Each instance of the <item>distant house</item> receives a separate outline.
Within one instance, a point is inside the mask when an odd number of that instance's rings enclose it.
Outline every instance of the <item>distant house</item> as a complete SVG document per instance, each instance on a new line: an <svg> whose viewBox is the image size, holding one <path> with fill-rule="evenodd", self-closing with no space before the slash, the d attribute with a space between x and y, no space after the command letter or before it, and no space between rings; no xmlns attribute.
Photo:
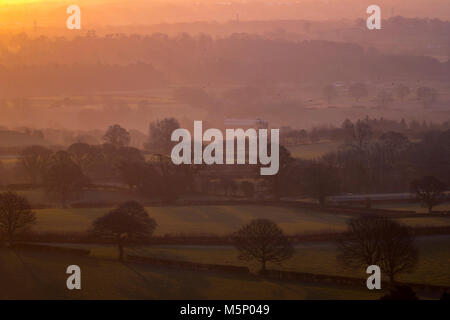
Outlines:
<svg viewBox="0 0 450 320"><path fill-rule="evenodd" d="M344 87L346 86L345 82L339 81L338 82L334 82L333 85L333 86L338 87Z"/></svg>

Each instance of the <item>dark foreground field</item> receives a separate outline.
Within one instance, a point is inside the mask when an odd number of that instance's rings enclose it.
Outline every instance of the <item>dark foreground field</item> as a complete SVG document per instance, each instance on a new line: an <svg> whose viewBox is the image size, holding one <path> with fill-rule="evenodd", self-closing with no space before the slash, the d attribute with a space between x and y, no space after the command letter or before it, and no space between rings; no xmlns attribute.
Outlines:
<svg viewBox="0 0 450 320"><path fill-rule="evenodd" d="M201 271L189 271L178 269L172 269L127 263L121 263L113 260L27 251L15 251L8 249L0 249L0 270L2 277L0 284L0 299L375 299L379 297L380 293L369 292L364 286L359 287L351 287L329 284L301 283L290 281L279 281L263 279L254 275L233 275ZM82 289L71 291L66 288L66 267L72 264L80 265L82 276Z"/></svg>
<svg viewBox="0 0 450 320"><path fill-rule="evenodd" d="M127 249L128 253L174 260L247 266L254 271L250 274L242 274L196 270L188 270L183 268L130 263L116 261L116 247L110 246L82 245L70 244L69 247L91 248L91 256L83 256L52 252L39 252L32 250L16 250L0 248L0 270L2 277L0 284L0 299L200 299L378 299L385 291L372 292L365 288L365 272L352 272L339 266L335 259L336 249L329 243L317 244L312 243L298 246L294 257L282 265L271 265L269 268L315 274L356 277L361 279L361 285L345 285L332 282L320 282L297 280L281 280L264 278L256 275L257 264L250 264L237 260L236 251L230 247L200 246L163 246L132 248ZM424 237L418 242L421 258L418 268L412 274L403 276L399 280L413 283L446 286L450 284L450 275L445 261L448 261L448 236ZM66 268L73 264L80 266L82 277L82 290L69 291L66 287ZM427 299L439 298L441 292L422 292L418 290L419 297Z"/></svg>
<svg viewBox="0 0 450 320"><path fill-rule="evenodd" d="M148 246L126 247L126 254L162 259L200 263L239 266L249 267L251 271L256 273L260 267L259 263L239 260L237 251L233 246L189 245L154 245ZM357 270L345 268L337 261L336 256L338 252L336 244L332 242L305 242L296 245L293 257L281 264L268 262L268 268L278 270L335 276L343 276L364 279L366 275L364 268ZM419 263L412 273L406 273L398 276L399 281L411 283L450 287L450 270L447 263L450 259L450 235L442 235L438 236L427 236L417 238L415 242L419 250ZM54 244L52 245L72 248L89 249L91 257L114 260L117 256L117 247L112 244L70 244Z"/></svg>

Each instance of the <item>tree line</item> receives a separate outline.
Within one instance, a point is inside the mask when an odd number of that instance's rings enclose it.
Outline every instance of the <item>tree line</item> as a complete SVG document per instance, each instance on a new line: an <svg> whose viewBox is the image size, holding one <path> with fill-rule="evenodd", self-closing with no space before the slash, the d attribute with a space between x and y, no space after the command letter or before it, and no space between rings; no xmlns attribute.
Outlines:
<svg viewBox="0 0 450 320"><path fill-rule="evenodd" d="M272 83L297 83L303 81L343 81L359 79L389 79L393 77L415 78L420 77L448 77L450 62L440 62L432 57L384 54L367 50L356 44L317 40L301 41L294 41L266 38L262 36L241 33L215 39L205 35L194 37L184 33L172 38L161 33L149 35L122 35L118 37L95 37L89 35L72 39L58 39L42 38L35 40L24 38L16 44L17 50L13 52L6 49L1 62L0 79L1 96L5 97L9 96L67 94L96 91L148 89L162 84L199 83L211 85L256 83L270 79ZM127 55L122 54L123 48L127 48Z"/></svg>
<svg viewBox="0 0 450 320"><path fill-rule="evenodd" d="M286 196L306 196L316 199L321 205L325 205L329 196L350 193L364 194L394 192L415 192L419 201L432 211L433 206L446 199L444 192L450 183L450 131L431 130L423 132L421 141L411 140L404 134L394 131L382 132L381 128L393 124L387 121L367 118L353 122L347 119L339 129L343 143L339 149L312 160L293 158L287 148L280 146L280 169L278 175L267 177L259 177L250 165L244 166L245 172L235 166L229 173L236 173L228 176L216 166L194 165L175 166L169 157L173 144L169 135L180 125L175 118L166 118L152 123L149 128L149 138L145 144L146 154L141 150L130 146L130 133L119 125L111 125L104 135L104 144L73 143L67 149L54 151L44 146L32 146L24 148L20 154L17 170L32 187L44 187L49 197L57 199L63 207L76 198L82 190L97 185L120 185L135 193L147 198L158 198L165 202L171 202L188 193L216 194L221 191L226 197L240 195L249 198L256 197L258 189L265 191L265 198L280 199Z"/></svg>
<svg viewBox="0 0 450 320"><path fill-rule="evenodd" d="M337 151L330 152L315 160L292 159L288 167L280 174L284 194L292 195L302 193L309 195L323 204L328 196L344 193L358 193L363 194L397 192L415 192L420 200L429 208L446 199L444 193L450 183L450 130L443 131L433 130L424 133L421 141L412 141L399 132L389 131L375 136L369 119L355 121L345 120L340 130L345 141ZM435 194L432 196L425 196L424 192Z"/></svg>

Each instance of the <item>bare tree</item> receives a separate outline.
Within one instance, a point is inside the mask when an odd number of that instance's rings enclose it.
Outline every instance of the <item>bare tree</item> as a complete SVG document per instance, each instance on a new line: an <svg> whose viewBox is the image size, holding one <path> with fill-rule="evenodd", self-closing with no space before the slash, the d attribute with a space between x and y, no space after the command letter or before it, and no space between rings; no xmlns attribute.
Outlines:
<svg viewBox="0 0 450 320"><path fill-rule="evenodd" d="M48 167L49 162L52 152L45 147L41 146L31 146L25 148L20 155L20 160L19 164L24 170L31 182L31 183L36 184L42 181L43 178Z"/></svg>
<svg viewBox="0 0 450 320"><path fill-rule="evenodd" d="M371 216L365 216L352 219L348 222L348 231L342 235L338 242L338 248L339 252L337 258L344 266L352 268L365 268L370 265L379 265L382 271L387 274L391 283L393 283L397 274L412 271L417 264L418 256L418 251L414 244L414 237L410 228L385 217Z"/></svg>
<svg viewBox="0 0 450 320"><path fill-rule="evenodd" d="M288 169L291 165L293 163L294 159L288 149L282 145L279 145L279 170L277 174L272 176L266 176L265 180L269 186L271 194L275 200L279 201L285 191L285 187L286 179L289 170Z"/></svg>
<svg viewBox="0 0 450 320"><path fill-rule="evenodd" d="M348 139L351 147L352 147L358 150L358 152L363 153L366 149L372 137L372 130L370 126L366 120L358 120L354 125L350 120L346 119L342 125L342 127L346 133Z"/></svg>
<svg viewBox="0 0 450 320"><path fill-rule="evenodd" d="M119 125L117 124L116 124L109 127L103 138L107 143L110 143L117 147L124 147L129 145L130 141L130 135L127 130L126 130Z"/></svg>
<svg viewBox="0 0 450 320"><path fill-rule="evenodd" d="M60 151L53 156L45 177L44 182L45 188L48 194L57 198L61 202L62 207L66 207L67 201L77 196L81 190L88 182L88 178L84 175L80 166L73 162L69 154L63 151Z"/></svg>
<svg viewBox="0 0 450 320"><path fill-rule="evenodd" d="M437 205L443 201L445 197L444 192L446 188L445 183L439 180L432 176L426 176L421 179L418 179L411 182L411 190L416 194L416 198L421 202L423 206L428 208L428 212L432 214L433 207Z"/></svg>
<svg viewBox="0 0 450 320"><path fill-rule="evenodd" d="M174 144L171 139L172 132L180 127L179 122L174 118L166 118L162 120L159 120L150 124L149 134L149 138L148 142L144 145L145 149L152 151L154 153L159 153L165 155L170 155L171 150Z"/></svg>
<svg viewBox="0 0 450 320"><path fill-rule="evenodd" d="M381 147L383 154L388 162L392 164L400 154L406 150L410 143L407 137L402 134L397 132L390 131L381 135L379 139L381 143Z"/></svg>
<svg viewBox="0 0 450 320"><path fill-rule="evenodd" d="M30 205L26 198L12 192L5 192L0 194L0 232L6 235L10 244L14 241L14 235L18 232L26 230L26 228L35 223L36 218L34 212L32 212Z"/></svg>
<svg viewBox="0 0 450 320"><path fill-rule="evenodd" d="M338 241L339 249L338 260L342 262L345 266L352 268L357 268L363 266L367 266L377 264L381 258L381 253L379 249L381 235L381 231L374 222L374 217L366 216L355 219L350 219L348 222L348 230Z"/></svg>
<svg viewBox="0 0 450 320"><path fill-rule="evenodd" d="M78 142L73 144L68 147L67 151L70 155L72 160L83 169L87 168L89 164L93 161L91 146L89 144L85 143Z"/></svg>
<svg viewBox="0 0 450 320"><path fill-rule="evenodd" d="M149 217L144 207L140 203L132 201L124 203L103 216L95 220L93 224L93 231L98 234L115 239L118 246L119 254L118 259L123 262L124 256L124 246L126 241L130 240L139 241L137 240L147 239L152 235L156 227L156 223L155 220Z"/></svg>
<svg viewBox="0 0 450 320"><path fill-rule="evenodd" d="M293 247L291 243L280 228L272 221L265 219L256 219L245 225L241 229L235 233L234 238L235 246L239 252L239 259L246 260L255 260L261 263L261 272L266 271L266 262L272 262L279 263L288 259L293 255Z"/></svg>
<svg viewBox="0 0 450 320"><path fill-rule="evenodd" d="M324 162L312 161L306 168L304 172L300 177L300 184L302 184L304 194L305 194L317 200L321 206L326 206L326 197L335 194L339 191L340 181L337 168L330 164Z"/></svg>
<svg viewBox="0 0 450 320"><path fill-rule="evenodd" d="M379 220L379 227L382 231L380 246L381 256L380 267L384 272L388 274L390 282L394 283L395 276L400 273L407 273L413 271L418 262L418 251L414 244L414 237L411 228L400 224L396 221L385 218Z"/></svg>

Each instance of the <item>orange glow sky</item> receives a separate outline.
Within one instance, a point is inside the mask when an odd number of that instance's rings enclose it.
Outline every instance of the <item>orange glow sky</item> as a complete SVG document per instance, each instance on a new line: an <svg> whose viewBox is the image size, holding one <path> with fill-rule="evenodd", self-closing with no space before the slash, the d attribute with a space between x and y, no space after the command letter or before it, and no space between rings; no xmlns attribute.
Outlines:
<svg viewBox="0 0 450 320"><path fill-rule="evenodd" d="M65 9L70 4L79 4L82 10L82 22L85 27L136 25L148 25L160 23L203 21L216 21L220 22L232 20L238 15L241 20L294 20L298 19L317 20L355 19L364 17L365 9L370 4L378 4L382 9L382 18L388 18L393 14L408 17L429 17L450 20L450 0L444 0L244 0L114 0L0 0L0 29L27 29L32 27L35 20L40 27L59 27L64 28L67 16Z"/></svg>

